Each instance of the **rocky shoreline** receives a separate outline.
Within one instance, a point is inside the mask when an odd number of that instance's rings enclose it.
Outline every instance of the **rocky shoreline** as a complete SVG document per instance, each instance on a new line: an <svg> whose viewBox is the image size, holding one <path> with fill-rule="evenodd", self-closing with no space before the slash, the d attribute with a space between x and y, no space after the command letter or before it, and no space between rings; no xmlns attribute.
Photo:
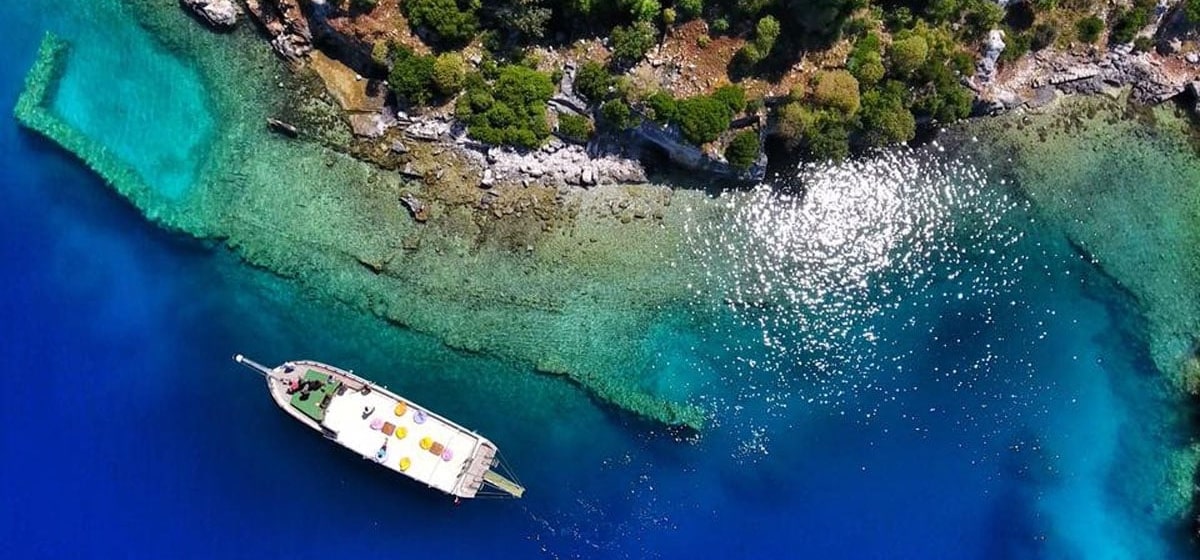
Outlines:
<svg viewBox="0 0 1200 560"><path fill-rule="evenodd" d="M446 107L413 115L384 102L381 92L379 102L368 110L342 103L356 142L370 143L397 136L455 151L474 168L481 188L540 185L551 188L585 187L602 184L637 184L646 181L646 170L640 161L649 146L681 167L718 175L739 176L716 156L689 145L666 128L647 122L618 137L602 136L582 146L555 137L540 150L524 151L484 145L467 138L465 130ZM1152 38L1159 49L1151 52L1133 52L1132 44L1109 48L1073 45L1064 50L1045 49L997 68L997 59L1005 48L1003 31L994 30L985 43L977 74L966 81L976 96L974 116L987 116L1013 111L1042 109L1063 95L1116 95L1128 89L1134 102L1153 105L1186 96L1191 101L1200 90L1200 52L1176 2L1168 2L1159 16L1138 36ZM311 65L315 56L324 59L322 66L341 65L341 72L382 92L384 68L371 58L371 44L361 26L325 2L304 3L297 0L245 0L247 10L275 51L297 71ZM546 56L556 57L565 67L562 87L550 104L555 113L586 114L585 104L570 92L575 61L551 50ZM763 176L767 164L763 157L743 179L757 180ZM187 4L214 6L231 0L187 0ZM336 90L326 72L318 72L331 92ZM404 142L393 142L397 153L405 153ZM362 155L372 150L350 150Z"/></svg>
<svg viewBox="0 0 1200 560"><path fill-rule="evenodd" d="M1193 97L1194 83L1200 76L1200 50L1196 49L1194 32L1186 22L1179 0L1163 3L1163 13L1137 35L1151 41L1155 48L1145 52L1135 52L1133 44L1117 45L1110 49L1095 45L1072 45L1066 50L1048 49L1026 55L1003 68L997 68L996 62L1005 47L1003 31L993 30L986 42L977 73L967 83L977 95L977 114L988 115L1023 109L1040 109L1064 95L1108 95L1114 97L1123 90L1131 90L1131 101L1148 105L1160 104L1181 96Z"/></svg>

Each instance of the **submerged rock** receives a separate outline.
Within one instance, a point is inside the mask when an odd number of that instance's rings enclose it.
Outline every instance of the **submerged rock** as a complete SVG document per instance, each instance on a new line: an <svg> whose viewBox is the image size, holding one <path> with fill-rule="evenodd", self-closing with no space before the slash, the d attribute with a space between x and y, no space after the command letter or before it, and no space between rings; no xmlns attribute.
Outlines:
<svg viewBox="0 0 1200 560"><path fill-rule="evenodd" d="M212 27L222 30L228 30L236 26L241 10L233 0L181 0L182 5L186 7Z"/></svg>

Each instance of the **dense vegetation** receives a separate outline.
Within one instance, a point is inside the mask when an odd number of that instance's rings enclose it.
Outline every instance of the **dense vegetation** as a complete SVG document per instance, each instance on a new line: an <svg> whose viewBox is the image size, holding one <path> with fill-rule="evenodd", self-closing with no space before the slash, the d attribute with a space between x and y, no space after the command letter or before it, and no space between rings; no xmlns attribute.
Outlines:
<svg viewBox="0 0 1200 560"><path fill-rule="evenodd" d="M707 94L677 99L665 91L641 90L626 76L672 27L703 18L709 32L695 41L702 53L713 37L728 35L743 40L728 68L728 78L736 83L753 77L776 82L806 54L837 44L846 55L843 65L825 63L816 72L807 72L786 98L768 100L770 131L784 145L817 159L844 157L853 150L913 140L919 123L948 123L969 115L974 97L963 81L974 72L980 46L991 29L1004 29L1008 46L999 60L1003 65L1028 52L1076 41L1148 44L1137 35L1154 18L1155 0L1139 0L1109 9L1088 0L1023 0L1002 8L992 0L404 0L400 5L414 31L436 54L420 54L396 45L376 46L374 58L389 68L390 86L401 100L417 106L452 102L473 139L534 148L550 136L546 104L563 72L528 60L529 45L568 43L579 38L604 38L610 54L607 60L584 60L574 75L574 91L589 105L595 118L561 114L556 121L558 136L584 142L596 129L616 131L638 126L645 120L674 127L685 140L702 146L717 140L731 166L751 165L759 148L759 135L753 131L729 131L740 114L760 112L763 99L749 99L741 86L731 84ZM469 65L456 51L473 42L485 48L484 60ZM374 0L336 0L345 10L374 10ZM1200 0L1184 0L1183 10L1191 20L1200 22Z"/></svg>

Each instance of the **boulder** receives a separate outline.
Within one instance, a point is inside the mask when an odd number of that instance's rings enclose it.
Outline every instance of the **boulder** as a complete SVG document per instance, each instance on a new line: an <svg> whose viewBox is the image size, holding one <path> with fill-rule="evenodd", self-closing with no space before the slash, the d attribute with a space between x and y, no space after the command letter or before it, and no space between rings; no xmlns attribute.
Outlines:
<svg viewBox="0 0 1200 560"><path fill-rule="evenodd" d="M217 29L226 30L232 29L236 25L241 12L235 0L181 0L182 4L209 25Z"/></svg>

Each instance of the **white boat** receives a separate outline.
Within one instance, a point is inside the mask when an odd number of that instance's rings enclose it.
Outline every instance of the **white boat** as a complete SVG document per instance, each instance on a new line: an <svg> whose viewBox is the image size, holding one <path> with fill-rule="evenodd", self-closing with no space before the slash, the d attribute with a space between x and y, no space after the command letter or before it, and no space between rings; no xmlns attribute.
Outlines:
<svg viewBox="0 0 1200 560"><path fill-rule="evenodd" d="M290 361L270 369L239 354L233 360L263 375L271 395L278 406L294 418L339 444L384 467L457 498L487 497L522 497L524 489L500 460L498 449L490 440L349 371L315 361Z"/></svg>

